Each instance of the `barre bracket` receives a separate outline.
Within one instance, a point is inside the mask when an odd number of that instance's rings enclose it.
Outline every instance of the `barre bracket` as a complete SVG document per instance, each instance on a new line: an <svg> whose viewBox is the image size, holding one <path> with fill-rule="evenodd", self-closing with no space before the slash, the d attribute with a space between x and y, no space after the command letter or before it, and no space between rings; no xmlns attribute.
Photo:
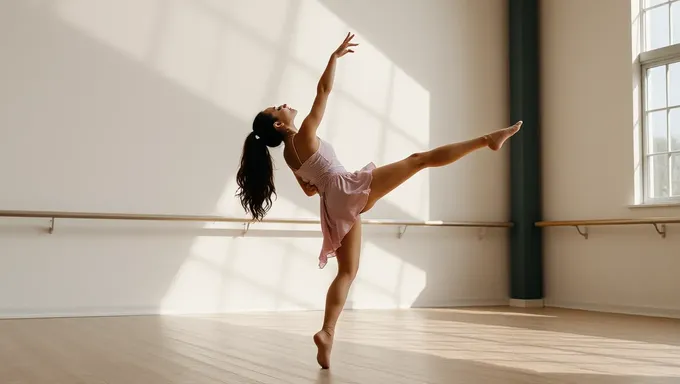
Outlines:
<svg viewBox="0 0 680 384"><path fill-rule="evenodd" d="M581 227L577 225L575 226L574 226L578 232L583 238L587 240L589 236L588 231L588 227L586 226L584 226L584 230L583 231L579 228Z"/></svg>
<svg viewBox="0 0 680 384"><path fill-rule="evenodd" d="M406 229L409 227L405 225L406 226L401 226L399 227L398 238L401 239L406 231Z"/></svg>
<svg viewBox="0 0 680 384"><path fill-rule="evenodd" d="M655 229L660 236L665 239L666 237L666 225L664 224L653 223L653 225Z"/></svg>
<svg viewBox="0 0 680 384"><path fill-rule="evenodd" d="M50 234L53 234L55 227L55 218L51 218L50 222L50 226L48 230L49 235Z"/></svg>
<svg viewBox="0 0 680 384"><path fill-rule="evenodd" d="M483 240L487 233L487 228L485 227L480 227L478 233L478 240Z"/></svg>
<svg viewBox="0 0 680 384"><path fill-rule="evenodd" d="M243 236L244 238L248 231L250 226L250 222L245 222L247 223L243 223L243 225L242 238Z"/></svg>

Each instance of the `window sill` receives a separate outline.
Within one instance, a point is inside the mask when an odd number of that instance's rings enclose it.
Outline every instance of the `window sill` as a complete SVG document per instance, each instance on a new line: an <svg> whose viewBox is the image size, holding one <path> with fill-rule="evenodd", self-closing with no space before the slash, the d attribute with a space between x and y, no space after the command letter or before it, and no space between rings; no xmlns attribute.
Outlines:
<svg viewBox="0 0 680 384"><path fill-rule="evenodd" d="M675 201L677 202L669 202L649 203L645 203L629 205L628 208L631 209L655 208L680 208L680 201Z"/></svg>

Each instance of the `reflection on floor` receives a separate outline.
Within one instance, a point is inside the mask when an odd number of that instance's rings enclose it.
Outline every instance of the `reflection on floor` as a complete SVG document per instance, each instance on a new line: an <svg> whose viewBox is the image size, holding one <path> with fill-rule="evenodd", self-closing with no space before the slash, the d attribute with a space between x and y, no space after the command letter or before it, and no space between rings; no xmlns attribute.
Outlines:
<svg viewBox="0 0 680 384"><path fill-rule="evenodd" d="M476 308L447 310L348 311L343 315L338 331L331 370L322 371L317 368L311 335L319 328L322 312L235 314L212 316L152 316L99 318L8 320L0 321L0 377L4 383L126 383L397 383L680 383L680 320L628 316L556 309L524 310L505 308Z"/></svg>

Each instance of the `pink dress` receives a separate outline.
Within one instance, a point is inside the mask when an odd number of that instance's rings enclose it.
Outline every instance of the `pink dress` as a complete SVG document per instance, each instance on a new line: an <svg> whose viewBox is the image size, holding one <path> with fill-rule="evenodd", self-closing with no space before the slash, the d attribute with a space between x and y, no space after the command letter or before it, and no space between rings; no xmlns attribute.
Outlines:
<svg viewBox="0 0 680 384"><path fill-rule="evenodd" d="M322 248L319 257L319 268L324 268L329 257L335 257L337 249L341 246L342 240L351 229L365 206L368 200L372 178L372 171L376 168L374 164L370 163L358 171L348 172L340 162L332 146L319 138L319 149L303 163L300 160L294 145L293 149L298 159L302 164L300 168L293 171L305 181L315 186L320 194L320 217L323 240Z"/></svg>

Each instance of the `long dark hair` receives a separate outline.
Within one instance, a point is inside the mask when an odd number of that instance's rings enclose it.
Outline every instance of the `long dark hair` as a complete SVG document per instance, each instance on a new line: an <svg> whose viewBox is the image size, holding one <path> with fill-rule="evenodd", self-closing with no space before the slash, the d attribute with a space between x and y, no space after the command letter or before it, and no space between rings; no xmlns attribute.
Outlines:
<svg viewBox="0 0 680 384"><path fill-rule="evenodd" d="M268 147L278 147L283 141L284 135L275 129L274 124L277 120L274 116L261 111L253 120L253 131L249 133L245 140L239 169L236 178L238 186L237 195L245 211L250 213L255 220L261 220L272 206L272 195L276 196L276 190L274 182L273 162Z"/></svg>

